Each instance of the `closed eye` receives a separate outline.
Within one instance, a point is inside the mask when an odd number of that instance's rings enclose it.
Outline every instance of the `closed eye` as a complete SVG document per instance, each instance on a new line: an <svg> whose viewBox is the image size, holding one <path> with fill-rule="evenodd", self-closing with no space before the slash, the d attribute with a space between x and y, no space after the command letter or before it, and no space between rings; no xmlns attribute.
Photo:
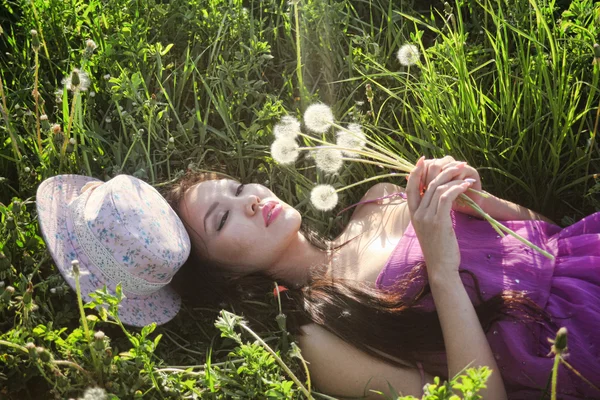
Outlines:
<svg viewBox="0 0 600 400"><path fill-rule="evenodd" d="M229 214L229 210L227 211L226 211L222 218L217 229L217 231L220 231L223 227L227 219ZM235 194L236 197L240 195L245 185L244 184L240 184L237 188Z"/></svg>

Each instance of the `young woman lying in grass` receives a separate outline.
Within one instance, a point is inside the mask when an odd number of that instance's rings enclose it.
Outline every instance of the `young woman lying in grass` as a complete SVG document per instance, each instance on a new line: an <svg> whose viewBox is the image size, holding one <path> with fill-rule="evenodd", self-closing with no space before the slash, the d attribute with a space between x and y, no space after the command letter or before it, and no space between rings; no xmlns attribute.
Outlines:
<svg viewBox="0 0 600 400"><path fill-rule="evenodd" d="M528 209L492 196L485 198L468 194L490 215L556 257L553 261L532 250L511 236L500 237L488 223L477 218L472 210L454 201L470 187L481 189L478 171L465 163L447 157L434 160L420 160L408 180L406 189L390 183L376 184L367 191L343 233L329 242L301 229L302 215L260 184L243 184L214 173L191 173L175 185L166 196L186 227L192 244L191 256L174 280L184 297L201 302L239 301L244 296L271 292L274 280L286 286L281 296L287 320L309 365L310 376L318 390L336 396L364 396L380 398L368 389L389 393L388 383L404 395L421 396L423 386L435 376L450 378L467 366L488 366L494 371L482 396L487 399L538 399L548 385L553 363L550 339L563 326L569 331L569 363L593 384L600 387L600 291L600 212L563 229ZM561 369L557 379L561 399L599 397L600 393L570 370ZM405 192L405 196L389 196Z"/></svg>

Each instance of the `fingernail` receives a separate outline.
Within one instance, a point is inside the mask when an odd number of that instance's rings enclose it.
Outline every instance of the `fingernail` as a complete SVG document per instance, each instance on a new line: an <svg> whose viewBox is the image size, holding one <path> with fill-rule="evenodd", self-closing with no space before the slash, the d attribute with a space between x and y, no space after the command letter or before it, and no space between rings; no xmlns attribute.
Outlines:
<svg viewBox="0 0 600 400"><path fill-rule="evenodd" d="M476 179L470 178L466 178L465 177L464 182L471 184L475 183L476 181Z"/></svg>

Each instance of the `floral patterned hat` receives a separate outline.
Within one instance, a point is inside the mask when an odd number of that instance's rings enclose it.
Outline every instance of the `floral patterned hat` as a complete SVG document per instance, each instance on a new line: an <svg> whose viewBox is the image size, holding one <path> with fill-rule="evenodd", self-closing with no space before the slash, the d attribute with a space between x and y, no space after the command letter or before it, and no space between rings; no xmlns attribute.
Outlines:
<svg viewBox="0 0 600 400"><path fill-rule="evenodd" d="M38 187L36 200L40 227L49 250L62 274L71 287L76 288L71 262L76 258L80 264L80 284L84 299L91 300L89 294L106 285L109 291L114 294L116 284L121 283L125 297L119 307L119 317L123 323L139 327L154 322L161 324L168 322L176 315L180 307L180 298L174 290L168 286L171 279L190 254L190 239L180 219L162 196L150 185L132 176L120 175L105 183L99 180L79 175L59 175L46 180Z"/></svg>

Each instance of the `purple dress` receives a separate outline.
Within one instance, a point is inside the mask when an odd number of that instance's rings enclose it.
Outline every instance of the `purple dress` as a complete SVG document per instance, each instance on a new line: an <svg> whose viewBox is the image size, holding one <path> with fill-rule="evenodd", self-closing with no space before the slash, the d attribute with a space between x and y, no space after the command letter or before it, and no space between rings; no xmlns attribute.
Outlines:
<svg viewBox="0 0 600 400"><path fill-rule="evenodd" d="M555 256L553 261L530 249L511 236L500 237L488 222L453 211L452 218L461 254L461 268L473 272L479 281L483 299L487 300L505 289L526 291L527 296L550 314L557 325L568 329L568 362L594 385L600 388L600 212L591 215L564 229L542 221L503 221L505 225ZM517 322L511 319L494 323L486 335L498 365L510 399L539 399L548 382L553 365L553 357L549 354L551 345L547 339L555 337L556 331L546 324ZM413 228L410 224L375 282L379 288L390 288L397 280L406 276L413 266L425 260ZM564 366L560 365L558 375L558 399L600 399L600 393ZM422 363L427 373L447 379L447 366L444 352L424 357ZM406 293L407 299L415 295L426 282L425 269ZM473 303L479 303L469 274L461 274L462 281ZM427 310L434 310L433 295L429 294L421 301Z"/></svg>

